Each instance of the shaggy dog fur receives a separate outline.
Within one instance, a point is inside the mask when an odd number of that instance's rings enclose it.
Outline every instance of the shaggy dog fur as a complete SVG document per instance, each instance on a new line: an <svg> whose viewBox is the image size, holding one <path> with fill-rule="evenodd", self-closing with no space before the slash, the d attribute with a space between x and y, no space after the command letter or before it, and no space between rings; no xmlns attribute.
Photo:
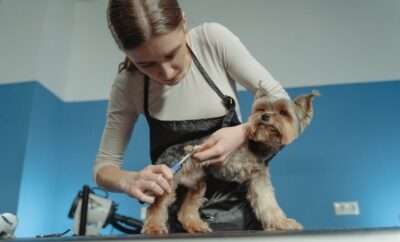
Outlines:
<svg viewBox="0 0 400 242"><path fill-rule="evenodd" d="M317 92L297 97L294 101L283 99L276 100L260 87L256 94L248 124L248 133L246 142L226 159L222 166L206 166L192 158L185 162L181 170L174 176L173 189L177 188L178 184L186 186L188 191L178 213L178 219L186 231L190 233L202 233L211 231L207 223L200 218L199 209L203 202L206 189L206 173L224 180L237 182L248 185L247 198L251 205L257 218L265 230L302 230L302 225L295 220L287 217L277 202L271 180L268 167L264 160L274 155L284 146L289 144L296 139L311 122L313 115L313 97L318 96ZM168 218L168 208L175 200L175 192L158 197L148 209L142 232L146 234L168 234L167 222ZM186 152L190 152L191 147L185 147Z"/></svg>

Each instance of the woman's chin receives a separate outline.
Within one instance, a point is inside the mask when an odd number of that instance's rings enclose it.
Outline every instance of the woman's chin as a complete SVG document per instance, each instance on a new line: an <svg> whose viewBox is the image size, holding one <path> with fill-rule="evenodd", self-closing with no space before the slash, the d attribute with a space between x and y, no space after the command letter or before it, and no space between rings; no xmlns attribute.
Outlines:
<svg viewBox="0 0 400 242"><path fill-rule="evenodd" d="M158 82L163 85L173 86L179 83L179 79L175 80L161 81Z"/></svg>
<svg viewBox="0 0 400 242"><path fill-rule="evenodd" d="M164 85L173 86L177 84L181 81L182 77L179 73L175 78L168 80L163 80L158 83L160 83Z"/></svg>

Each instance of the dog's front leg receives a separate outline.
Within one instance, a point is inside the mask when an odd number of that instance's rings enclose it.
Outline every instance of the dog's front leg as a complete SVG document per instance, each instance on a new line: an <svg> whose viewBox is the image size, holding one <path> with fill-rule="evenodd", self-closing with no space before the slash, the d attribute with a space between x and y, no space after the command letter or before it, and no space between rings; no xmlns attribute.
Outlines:
<svg viewBox="0 0 400 242"><path fill-rule="evenodd" d="M154 203L149 206L146 213L146 216L142 230L142 233L150 235L168 234L168 228L167 224L168 218L168 207L175 201L176 197L174 186L170 194L165 194L155 199Z"/></svg>
<svg viewBox="0 0 400 242"><path fill-rule="evenodd" d="M182 225L185 230L190 233L200 233L211 232L211 230L206 222L205 222L200 218L199 209L204 201L204 196L206 189L206 182L202 179L193 187L189 188L184 200L178 213L178 219Z"/></svg>
<svg viewBox="0 0 400 242"><path fill-rule="evenodd" d="M269 173L268 168L261 170L258 174L253 176L249 183L249 188L248 192L247 197L251 205L254 210L255 214L258 219L262 224L264 230L300 230L304 227L293 219L287 218L285 214L277 202L272 184Z"/></svg>

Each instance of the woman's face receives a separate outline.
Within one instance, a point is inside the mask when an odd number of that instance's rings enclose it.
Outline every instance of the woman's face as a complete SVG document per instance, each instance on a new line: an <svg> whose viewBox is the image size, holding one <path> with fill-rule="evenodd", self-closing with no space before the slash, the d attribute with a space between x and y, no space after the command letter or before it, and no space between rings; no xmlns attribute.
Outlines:
<svg viewBox="0 0 400 242"><path fill-rule="evenodd" d="M167 34L151 38L151 39L138 47L131 50L124 51L131 61L135 64L139 71L140 71L159 83L163 85L176 85L185 75L190 66L191 58L188 50L186 46L186 34L182 28L177 28L177 29Z"/></svg>

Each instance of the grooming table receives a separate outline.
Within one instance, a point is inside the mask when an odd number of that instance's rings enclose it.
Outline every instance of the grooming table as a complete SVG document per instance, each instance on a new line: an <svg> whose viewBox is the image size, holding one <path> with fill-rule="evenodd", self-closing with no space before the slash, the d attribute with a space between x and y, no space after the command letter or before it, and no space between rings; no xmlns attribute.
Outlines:
<svg viewBox="0 0 400 242"><path fill-rule="evenodd" d="M173 234L166 236L156 236L152 237L141 235L118 236L72 237L71 237L36 239L21 239L7 240L5 241L24 242L48 242L52 241L63 242L90 242L94 241L105 242L124 242L147 241L161 242L170 241L193 241L200 242L204 241L211 242L234 242L238 241L253 242L263 241L266 242L323 242L331 242L335 241L346 242L400 242L400 228L381 228L379 229L351 230L334 230L312 231L290 232L267 232L257 231L235 232L217 232L206 234L193 235L183 234Z"/></svg>

